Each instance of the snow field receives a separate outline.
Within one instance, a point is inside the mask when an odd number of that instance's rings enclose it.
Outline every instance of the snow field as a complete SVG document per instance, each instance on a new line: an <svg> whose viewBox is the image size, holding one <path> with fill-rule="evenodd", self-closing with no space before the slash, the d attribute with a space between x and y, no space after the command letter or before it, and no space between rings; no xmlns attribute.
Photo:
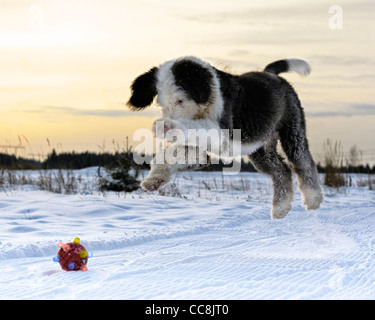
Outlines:
<svg viewBox="0 0 375 320"><path fill-rule="evenodd" d="M375 193L366 188L354 187L337 190L325 189L325 199L320 210L307 212L302 205L300 193L296 188L293 209L283 220L270 220L270 213L272 194L271 181L263 175L250 173L222 177L221 173L193 172L179 174L170 187L164 190L165 196L139 191L129 194L99 193L67 195L50 193L26 186L0 191L0 299L375 299ZM87 272L65 272L51 258L56 255L58 241L69 242L79 236L83 245L95 255L89 259ZM95 167L80 172L87 180L95 178Z"/></svg>

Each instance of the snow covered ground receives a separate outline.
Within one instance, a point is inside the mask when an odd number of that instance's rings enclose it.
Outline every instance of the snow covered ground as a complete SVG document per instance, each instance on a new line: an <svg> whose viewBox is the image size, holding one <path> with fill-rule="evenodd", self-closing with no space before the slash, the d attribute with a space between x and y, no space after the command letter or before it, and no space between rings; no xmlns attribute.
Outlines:
<svg viewBox="0 0 375 320"><path fill-rule="evenodd" d="M293 210L283 220L271 220L269 214L272 195L271 181L263 175L251 173L223 177L220 172L213 173L199 172L178 174L172 185L161 194L138 191L130 194L102 193L95 189L96 167L74 172L82 177L81 182L92 186L74 195L50 193L27 185L0 189L0 299L375 299L375 192L359 186L343 188L339 191L324 188L325 200L320 210L307 213L302 205L300 193L296 190ZM51 259L56 255L58 241L69 242L79 236L83 245L95 255L88 261L88 272L65 272Z"/></svg>

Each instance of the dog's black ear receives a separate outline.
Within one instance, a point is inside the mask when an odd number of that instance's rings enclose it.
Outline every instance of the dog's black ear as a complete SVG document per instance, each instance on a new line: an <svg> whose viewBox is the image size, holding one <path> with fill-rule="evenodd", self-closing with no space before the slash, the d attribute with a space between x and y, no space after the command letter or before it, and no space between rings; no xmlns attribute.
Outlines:
<svg viewBox="0 0 375 320"><path fill-rule="evenodd" d="M175 63L172 68L172 72L175 78L176 84L184 90L195 102L199 104L203 104L207 103L210 98L212 89L212 81L213 77L210 71L205 67L193 61L189 60L182 60Z"/></svg>
<svg viewBox="0 0 375 320"><path fill-rule="evenodd" d="M143 109L151 105L154 99L157 94L156 83L156 73L158 69L156 66L147 72L141 75L134 80L131 87L132 94L127 104L130 109L134 111Z"/></svg>

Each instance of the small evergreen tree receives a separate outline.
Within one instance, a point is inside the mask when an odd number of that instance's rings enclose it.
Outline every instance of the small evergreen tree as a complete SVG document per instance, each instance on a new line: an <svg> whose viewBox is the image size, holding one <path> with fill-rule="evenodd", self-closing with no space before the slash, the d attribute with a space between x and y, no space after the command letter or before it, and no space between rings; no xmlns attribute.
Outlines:
<svg viewBox="0 0 375 320"><path fill-rule="evenodd" d="M139 188L141 182L137 180L141 168L134 161L133 157L132 148L128 146L128 137L126 138L127 143L125 151L121 153L116 152L117 166L109 170L109 176L103 177L100 173L99 169L99 184L101 190L121 192L122 191L131 192Z"/></svg>

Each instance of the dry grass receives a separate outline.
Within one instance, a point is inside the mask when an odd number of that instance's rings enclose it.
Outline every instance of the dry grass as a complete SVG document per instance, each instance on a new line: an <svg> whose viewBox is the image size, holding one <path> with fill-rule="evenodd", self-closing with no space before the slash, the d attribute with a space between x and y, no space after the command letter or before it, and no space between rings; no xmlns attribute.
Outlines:
<svg viewBox="0 0 375 320"><path fill-rule="evenodd" d="M78 178L72 170L62 170L60 169L56 172L45 170L46 171L41 170L39 177L36 183L40 190L43 190L55 193L74 194L78 193L79 186L78 181L80 179L79 175Z"/></svg>
<svg viewBox="0 0 375 320"><path fill-rule="evenodd" d="M344 175L340 172L340 168L343 167L344 161L344 155L343 148L340 142L333 143L328 138L324 145L325 155L325 170L324 185L330 187L334 187L338 188L347 185Z"/></svg>
<svg viewBox="0 0 375 320"><path fill-rule="evenodd" d="M73 170L39 170L37 174L28 174L28 171L10 170L3 170L0 171L0 190L10 190L14 189L18 186L23 186L27 185L36 187L37 189L55 193L68 194L75 194L79 192L88 192L88 187L81 184L82 180L81 176L76 174Z"/></svg>

